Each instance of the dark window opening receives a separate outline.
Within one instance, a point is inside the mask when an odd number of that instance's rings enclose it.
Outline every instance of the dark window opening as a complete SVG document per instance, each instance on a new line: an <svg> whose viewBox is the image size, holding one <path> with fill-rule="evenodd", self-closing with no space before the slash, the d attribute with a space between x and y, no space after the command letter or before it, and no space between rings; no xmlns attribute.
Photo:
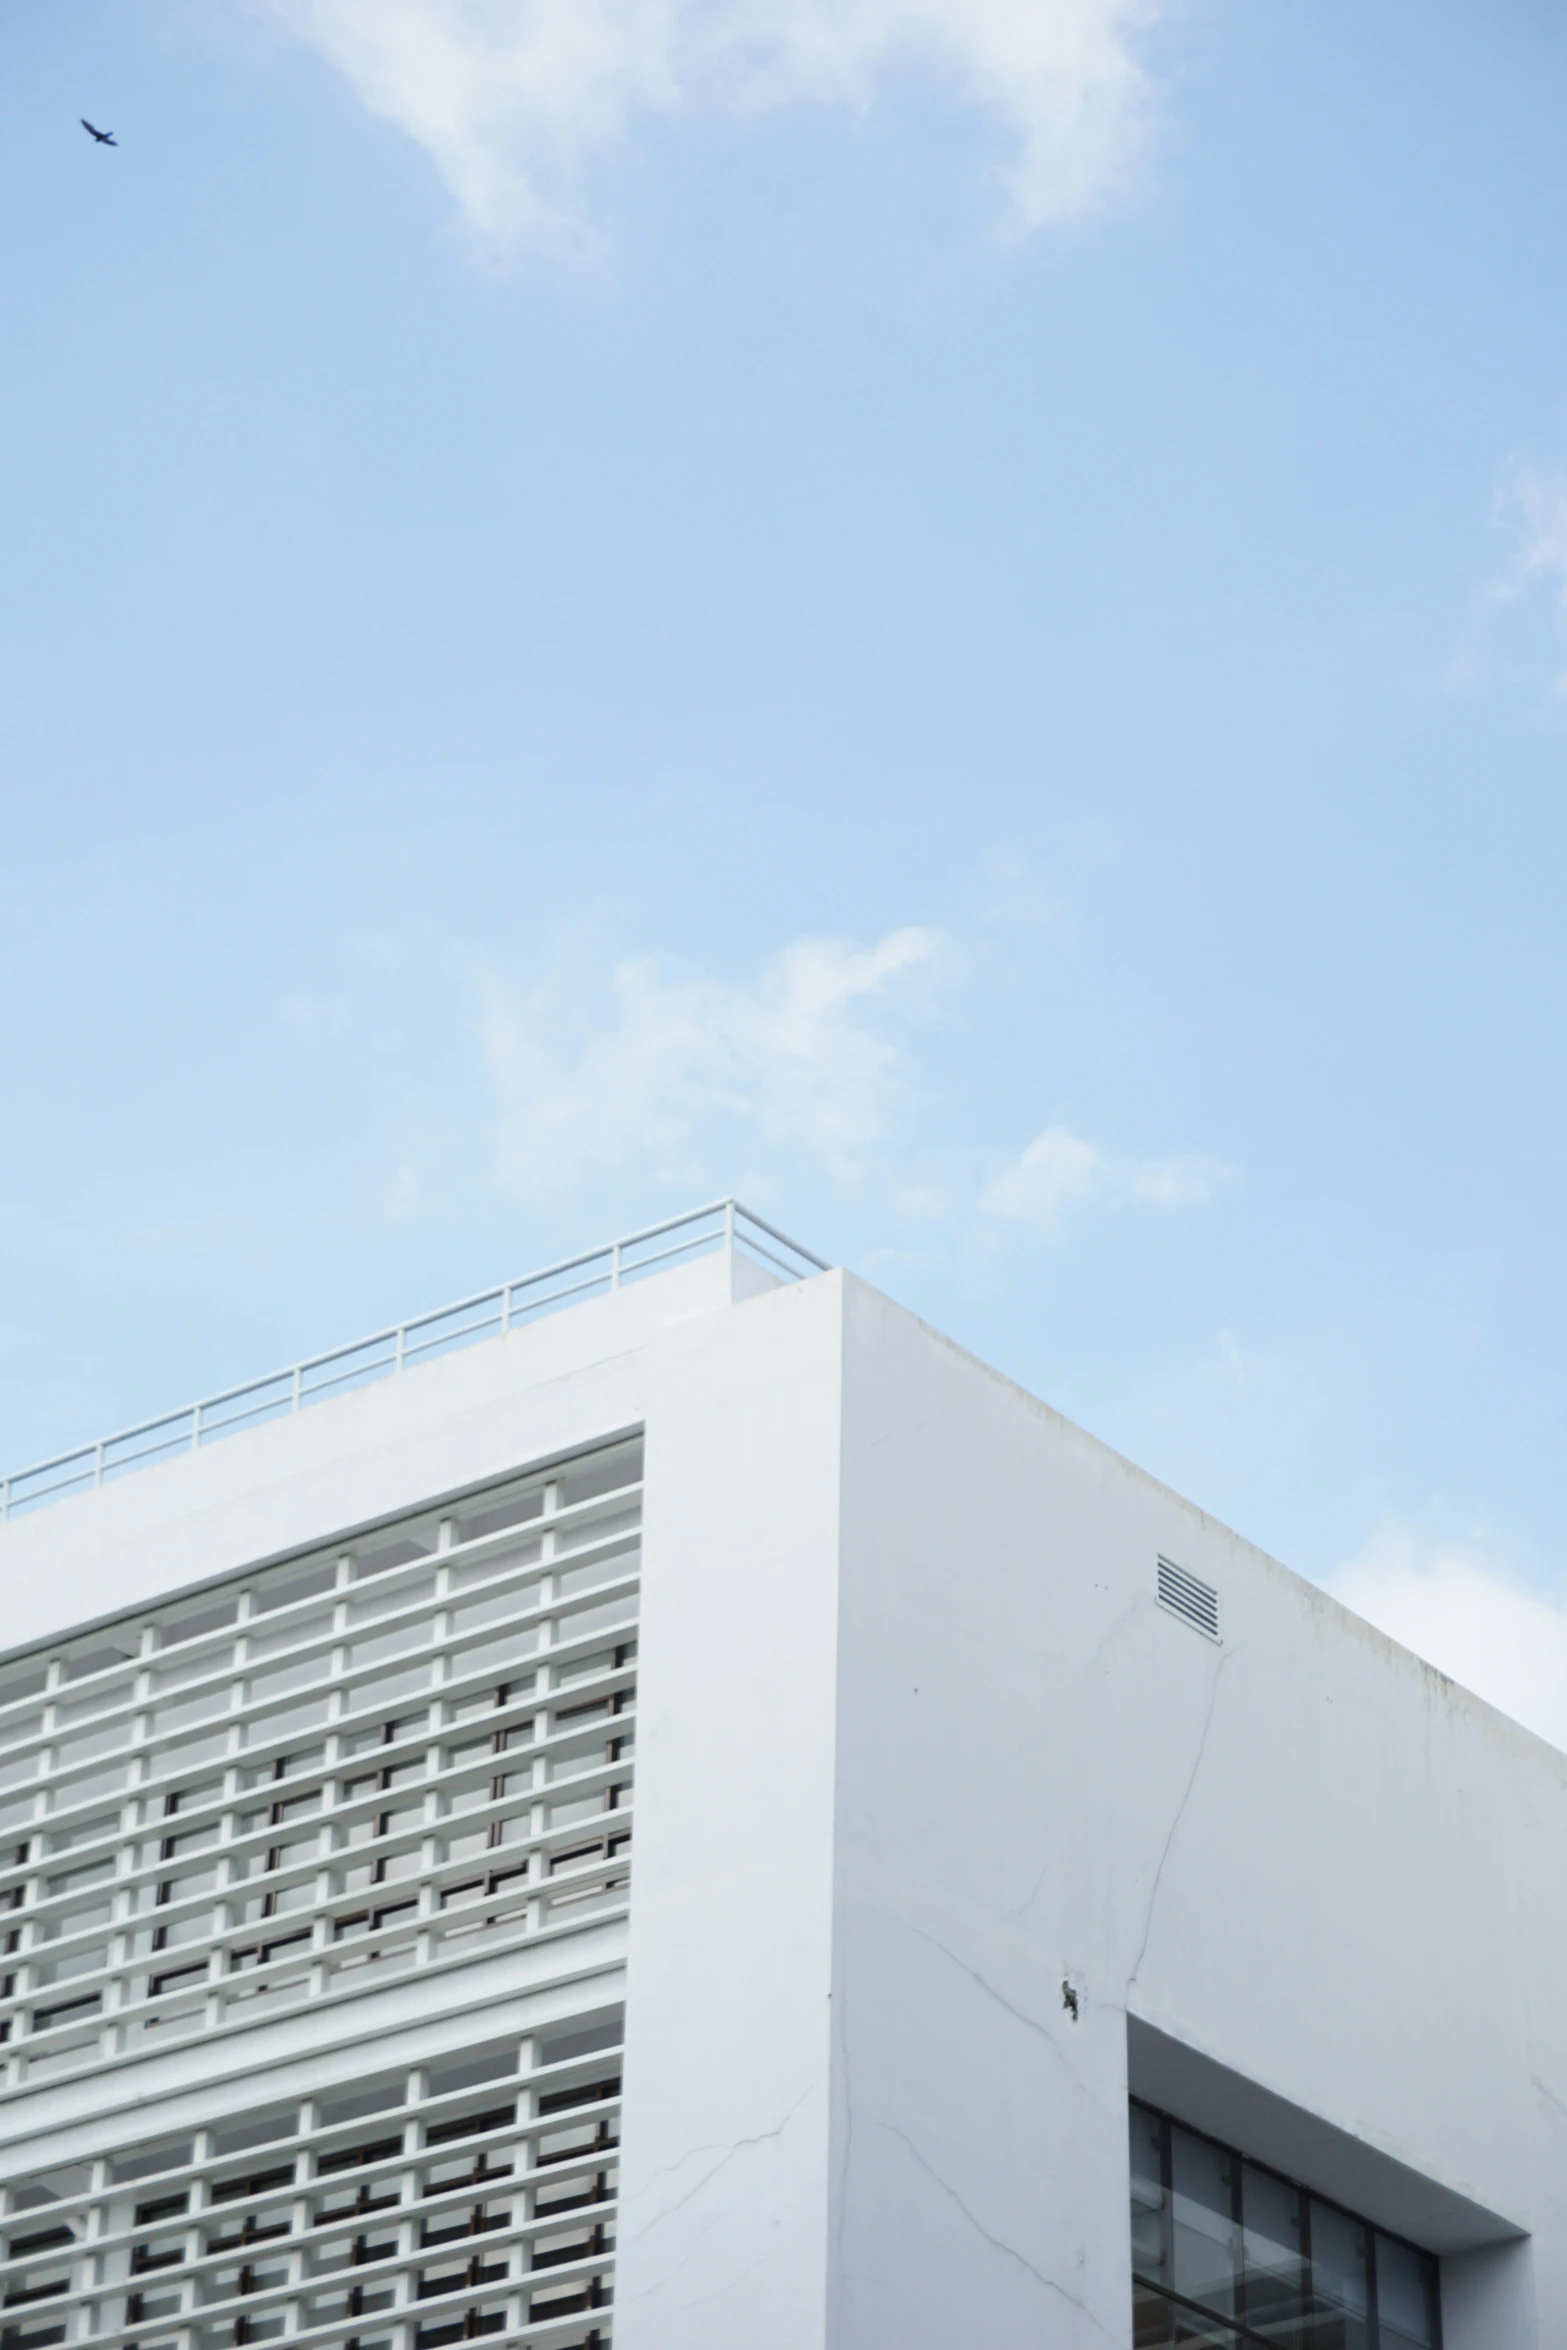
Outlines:
<svg viewBox="0 0 1567 2350"><path fill-rule="evenodd" d="M457 2322L417 2327L415 2334L416 2350L442 2350L443 2345L465 2341L500 2332L505 2324L504 2311L484 2312L469 2310Z"/></svg>
<svg viewBox="0 0 1567 2350"><path fill-rule="evenodd" d="M273 2225L263 2225L253 2212L246 2217L241 2228L231 2234L208 2236L204 2242L207 2255L223 2254L290 2235L291 2230L289 2220L284 2216Z"/></svg>
<svg viewBox="0 0 1567 2350"><path fill-rule="evenodd" d="M535 2214L541 2219L561 2216L612 2200L607 2173L602 2171L596 2174L591 2184L584 2188L574 2187L569 2191L550 2200L542 2191L535 2197Z"/></svg>
<svg viewBox="0 0 1567 2350"><path fill-rule="evenodd" d="M101 2004L101 1994L96 1993L51 2007L34 2010L32 2029L35 2034L60 2027L72 2021L81 2021L98 2012Z"/></svg>
<svg viewBox="0 0 1567 2350"><path fill-rule="evenodd" d="M151 1975L148 1984L148 1997L155 1998L182 1987L190 1989L206 1979L209 1965L204 1957L195 1963Z"/></svg>
<svg viewBox="0 0 1567 2350"><path fill-rule="evenodd" d="M133 2223L137 2226L155 2224L186 2212L188 2204L188 2193L183 2191L136 2205Z"/></svg>
<svg viewBox="0 0 1567 2350"><path fill-rule="evenodd" d="M1132 2262L1134 2278L1134 2350L1174 2350L1178 2344L1201 2343L1215 2350L1441 2350L1438 2266L1430 2255L1244 2156L1133 2099L1130 2109Z"/></svg>
<svg viewBox="0 0 1567 2350"><path fill-rule="evenodd" d="M465 2263L452 2269L418 2272L415 2295L417 2299L428 2299L488 2285L506 2277L508 2264L505 2258L487 2261L476 2254Z"/></svg>
<svg viewBox="0 0 1567 2350"><path fill-rule="evenodd" d="M542 2094L538 2102L539 2115L551 2115L617 2097L620 2093L621 2082L619 2076L585 2085Z"/></svg>
<svg viewBox="0 0 1567 2350"><path fill-rule="evenodd" d="M59 2223L43 2230L10 2239L7 2257L13 2260L34 2256L75 2242L74 2232L69 2226Z"/></svg>
<svg viewBox="0 0 1567 2350"><path fill-rule="evenodd" d="M529 2321L534 2323L579 2313L608 2305L609 2295L602 2280L596 2276L585 2285L567 2294L532 2294L529 2305Z"/></svg>
<svg viewBox="0 0 1567 2350"><path fill-rule="evenodd" d="M591 2155L613 2151L618 2148L619 2140L608 2123L602 2120L588 2138L576 2137L564 2147L541 2143L537 2151L535 2167L539 2169L568 2162L575 2163Z"/></svg>
<svg viewBox="0 0 1567 2350"><path fill-rule="evenodd" d="M236 2177L213 2183L210 2200L216 2204L243 2198L256 2198L293 2183L295 2176L294 2163L290 2162L256 2174Z"/></svg>
<svg viewBox="0 0 1567 2350"><path fill-rule="evenodd" d="M233 1949L230 1954L230 1973L238 1973L250 1967L268 1965L281 1953L292 1948L308 1947L311 1939L310 1930L304 1929L259 1944Z"/></svg>
<svg viewBox="0 0 1567 2350"><path fill-rule="evenodd" d="M601 2224L572 2241L555 2245L535 2247L530 2264L534 2271L545 2270L604 2254L608 2241L605 2227Z"/></svg>
<svg viewBox="0 0 1567 2350"><path fill-rule="evenodd" d="M353 2168L394 2159L403 2151L403 2141L400 2133L367 2143L326 2153L318 2157L316 2167L317 2176L328 2176Z"/></svg>
<svg viewBox="0 0 1567 2350"><path fill-rule="evenodd" d="M430 2125L426 2131L425 2142L427 2147L434 2147L465 2137L509 2127L515 2120L515 2104L509 2104L482 2112Z"/></svg>

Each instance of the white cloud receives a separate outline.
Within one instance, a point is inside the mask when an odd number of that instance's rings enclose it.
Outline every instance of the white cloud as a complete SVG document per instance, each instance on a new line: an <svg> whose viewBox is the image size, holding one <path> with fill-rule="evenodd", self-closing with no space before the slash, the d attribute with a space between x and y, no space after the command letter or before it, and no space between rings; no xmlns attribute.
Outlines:
<svg viewBox="0 0 1567 2350"><path fill-rule="evenodd" d="M995 1172L984 1186L981 1209L990 1218L1024 1224L1045 1238L1055 1237L1067 1212L1105 1189L1109 1165L1100 1149L1061 1126L1048 1128L1031 1141L1017 1159Z"/></svg>
<svg viewBox="0 0 1567 2350"><path fill-rule="evenodd" d="M1151 1204L1169 1207L1200 1206L1210 1204L1221 1192L1233 1188L1237 1181L1236 1171L1217 1159L1200 1155L1187 1155L1145 1162L1130 1170L1131 1189L1136 1197Z"/></svg>
<svg viewBox="0 0 1567 2350"><path fill-rule="evenodd" d="M509 1188L529 1192L572 1184L589 1171L635 1163L670 1174L696 1175L720 1147L729 1166L737 1149L760 1145L779 1157L802 1153L842 1182L861 1178L913 1090L913 1072L896 1023L945 962L949 947L940 932L910 927L891 932L870 947L829 938L800 938L771 958L752 981L725 982L664 958L623 960L598 984L573 967L525 989L492 975L485 983L481 1041L498 1125L500 1175Z"/></svg>
<svg viewBox="0 0 1567 2350"><path fill-rule="evenodd" d="M991 1221L1021 1224L1046 1240L1056 1238L1069 1211L1096 1198L1117 1197L1168 1208L1205 1205L1240 1180L1235 1171L1216 1159L1193 1156L1123 1163L1063 1126L1052 1126L1035 1137L1017 1158L994 1171L981 1191L981 1213Z"/></svg>
<svg viewBox="0 0 1567 2350"><path fill-rule="evenodd" d="M580 232L584 174L642 119L685 111L735 114L797 101L865 106L893 73L920 66L997 118L1010 138L1009 200L1026 227L1078 217L1117 199L1136 172L1146 145L1153 103L1142 43L1169 0L250 0L253 7L342 72L364 105L414 138L429 154L471 225L490 243L574 241Z"/></svg>
<svg viewBox="0 0 1567 2350"><path fill-rule="evenodd" d="M1491 590L1493 603L1542 605L1553 616L1558 632L1567 630L1567 474L1515 462L1506 470L1495 500L1493 520L1511 543L1507 569ZM1559 688L1567 691L1567 665L1558 642Z"/></svg>
<svg viewBox="0 0 1567 2350"><path fill-rule="evenodd" d="M1558 600L1567 603L1567 476L1516 464L1509 469L1497 498L1497 520L1515 541L1514 567L1503 592L1516 592L1530 585L1544 583Z"/></svg>
<svg viewBox="0 0 1567 2350"><path fill-rule="evenodd" d="M1329 1587L1340 1600L1453 1679L1560 1747L1567 1748L1567 1609L1522 1588L1470 1551L1445 1543L1422 1552L1404 1530L1390 1526L1329 1578Z"/></svg>

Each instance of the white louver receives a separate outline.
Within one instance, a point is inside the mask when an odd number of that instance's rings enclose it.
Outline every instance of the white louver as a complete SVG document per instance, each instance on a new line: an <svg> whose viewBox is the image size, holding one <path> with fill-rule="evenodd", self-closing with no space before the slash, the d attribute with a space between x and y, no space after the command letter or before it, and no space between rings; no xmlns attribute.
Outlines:
<svg viewBox="0 0 1567 2350"><path fill-rule="evenodd" d="M283 2337L302 2350L434 2350L489 2334L556 2350L610 2350L620 2091L619 1979L633 1826L642 1459L635 1437L621 1439L37 1649L0 1672L0 2094L10 2093L0 2158L0 2349L223 2350ZM99 2109L85 2154L79 2081L90 2072ZM241 2038L266 2035L251 2106Z"/></svg>

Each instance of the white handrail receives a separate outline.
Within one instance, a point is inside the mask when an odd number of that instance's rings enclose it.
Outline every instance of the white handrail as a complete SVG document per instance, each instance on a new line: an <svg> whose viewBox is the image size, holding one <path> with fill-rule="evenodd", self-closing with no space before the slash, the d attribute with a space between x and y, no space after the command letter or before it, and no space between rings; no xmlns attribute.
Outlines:
<svg viewBox="0 0 1567 2350"><path fill-rule="evenodd" d="M494 1335L597 1294L606 1294L674 1262L719 1250L740 1250L791 1280L829 1269L827 1263L730 1197L663 1222L321 1354L50 1458L0 1479L0 1523L17 1513L86 1489L177 1452L195 1450L256 1421L291 1414L344 1388L399 1374L430 1356Z"/></svg>

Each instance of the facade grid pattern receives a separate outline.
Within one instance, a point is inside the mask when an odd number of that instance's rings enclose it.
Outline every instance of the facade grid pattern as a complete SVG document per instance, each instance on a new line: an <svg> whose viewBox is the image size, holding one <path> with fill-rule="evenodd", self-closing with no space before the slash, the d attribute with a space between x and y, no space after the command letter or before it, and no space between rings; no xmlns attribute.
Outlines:
<svg viewBox="0 0 1567 2350"><path fill-rule="evenodd" d="M643 1447L634 1436L66 1638L0 1668L0 2040L7 2090L46 2117L52 2089L94 2070L120 2151L44 2170L5 2162L0 2350L113 2339L135 2350L204 2350L272 2337L372 2350L422 2350L492 2332L552 2346L609 2342L620 2038L602 1963L580 1936L626 1919L632 1826ZM199 2069L237 2031L281 2022L290 2045L318 2045L320 2011L409 1983L432 2021L462 2011L465 1966L526 1953L529 1984L550 1989L549 2025L423 2062L404 2022L396 2062L360 2023L361 2072L312 2098L233 2119L214 2089L195 2128L150 2153L134 2134L147 2061L185 2051Z"/></svg>
<svg viewBox="0 0 1567 2350"><path fill-rule="evenodd" d="M640 1527L640 1452L628 1445L432 1519L408 1521L355 1550L297 1562L23 1662L0 1679L0 1933L0 2029L11 2087L254 2020L256 2009L380 1988L392 1969L460 1965L485 1940L567 1934L586 1918L624 1907L629 1849Z"/></svg>
<svg viewBox="0 0 1567 2350"><path fill-rule="evenodd" d="M263 2108L151 2148L134 2142L117 2154L12 2182L6 2203L5 2350L112 2341L128 2350L216 2350L283 2337L314 2350L427 2350L492 2334L562 2350L608 2344L616 2209L621 2024L615 2017L357 2082L306 2102Z"/></svg>

